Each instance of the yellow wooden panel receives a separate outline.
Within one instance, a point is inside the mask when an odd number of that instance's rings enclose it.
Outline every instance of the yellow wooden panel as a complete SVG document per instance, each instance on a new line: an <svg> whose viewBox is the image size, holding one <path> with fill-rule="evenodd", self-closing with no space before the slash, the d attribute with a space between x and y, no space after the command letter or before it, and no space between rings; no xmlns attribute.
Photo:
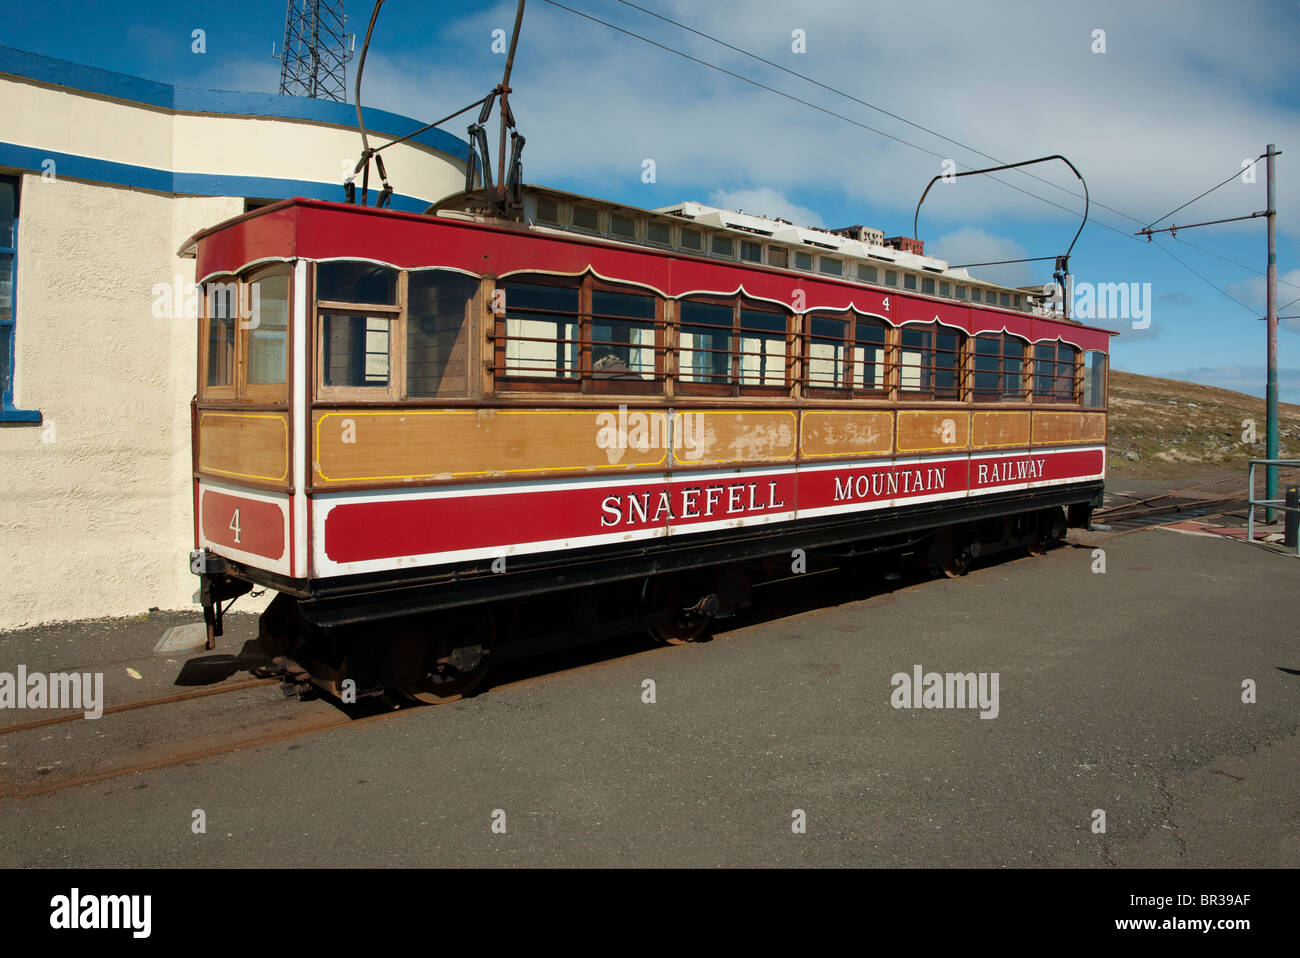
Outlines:
<svg viewBox="0 0 1300 958"><path fill-rule="evenodd" d="M673 460L676 465L709 465L790 460L796 456L798 415L794 410L772 411L754 411L687 410L677 412L679 441L675 442Z"/></svg>
<svg viewBox="0 0 1300 958"><path fill-rule="evenodd" d="M938 452L967 449L969 441L969 411L960 409L941 410L900 410L897 414L897 449L899 453L926 452Z"/></svg>
<svg viewBox="0 0 1300 958"><path fill-rule="evenodd" d="M888 410L857 411L823 410L808 410L803 413L800 443L801 455L808 458L841 457L875 455L887 455L892 451L893 433L893 412Z"/></svg>
<svg viewBox="0 0 1300 958"><path fill-rule="evenodd" d="M1033 415L1033 427L1032 440L1035 445L1046 445L1091 442L1095 443L1104 442L1106 437L1106 413L1100 412L1035 411Z"/></svg>
<svg viewBox="0 0 1300 958"><path fill-rule="evenodd" d="M392 482L567 472L621 471L668 464L669 422L665 410L629 410L624 408L604 410L336 410L316 412L314 424L314 475L318 484Z"/></svg>
<svg viewBox="0 0 1300 958"><path fill-rule="evenodd" d="M281 482L287 480L289 468L289 436L287 413L259 413L202 411L199 415L199 471L217 476L271 482Z"/></svg>
<svg viewBox="0 0 1300 958"><path fill-rule="evenodd" d="M1030 412L1026 411L973 411L972 416L972 448L979 449L1028 446L1030 439Z"/></svg>

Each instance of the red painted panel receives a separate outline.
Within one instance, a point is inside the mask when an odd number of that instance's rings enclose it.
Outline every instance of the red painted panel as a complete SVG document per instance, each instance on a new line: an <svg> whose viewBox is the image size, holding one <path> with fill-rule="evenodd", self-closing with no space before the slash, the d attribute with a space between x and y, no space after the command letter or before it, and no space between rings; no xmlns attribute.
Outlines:
<svg viewBox="0 0 1300 958"><path fill-rule="evenodd" d="M283 557L285 549L284 513L280 505L205 489L202 493L200 506L203 535L209 542L276 560ZM238 531L231 527L237 509L239 514Z"/></svg>
<svg viewBox="0 0 1300 958"><path fill-rule="evenodd" d="M1101 474L1104 456L1102 450L1072 450L1063 452L921 461L907 464L882 463L840 469L742 476L692 482L646 482L612 488L546 489L506 494L346 503L333 506L324 523L325 553L335 563L356 562L603 535L654 528L686 529L698 524L784 512L949 494Z"/></svg>
<svg viewBox="0 0 1300 958"><path fill-rule="evenodd" d="M249 263L260 259L293 257L298 208L289 206L270 212L251 216L203 236L197 243L196 264L196 278L200 279L215 273L232 272Z"/></svg>
<svg viewBox="0 0 1300 958"><path fill-rule="evenodd" d="M1077 476L1099 475L1103 472L1105 452L1099 449L1044 454L1032 452L1013 457L985 456L972 457L970 465L970 485L972 490L1030 482L1059 480Z"/></svg>
<svg viewBox="0 0 1300 958"><path fill-rule="evenodd" d="M896 323L917 322L940 322L949 326L953 326L969 331L971 328L970 307L902 296L897 298L898 306L896 313Z"/></svg>
<svg viewBox="0 0 1300 958"><path fill-rule="evenodd" d="M795 506L795 476L789 474L740 477L736 479L678 483L650 482L610 488L598 486L578 489L335 505L325 520L325 553L332 561L339 563L500 546L516 543L557 540L657 528L677 527L793 510Z"/></svg>

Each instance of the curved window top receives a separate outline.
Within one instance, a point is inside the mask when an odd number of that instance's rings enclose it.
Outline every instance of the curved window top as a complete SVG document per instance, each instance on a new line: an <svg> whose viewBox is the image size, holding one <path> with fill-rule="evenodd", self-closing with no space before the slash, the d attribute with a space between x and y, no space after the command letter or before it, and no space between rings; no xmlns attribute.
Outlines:
<svg viewBox="0 0 1300 958"><path fill-rule="evenodd" d="M321 301L371 304L375 305L396 306L398 270L363 261L335 261L318 263L316 274L316 298Z"/></svg>

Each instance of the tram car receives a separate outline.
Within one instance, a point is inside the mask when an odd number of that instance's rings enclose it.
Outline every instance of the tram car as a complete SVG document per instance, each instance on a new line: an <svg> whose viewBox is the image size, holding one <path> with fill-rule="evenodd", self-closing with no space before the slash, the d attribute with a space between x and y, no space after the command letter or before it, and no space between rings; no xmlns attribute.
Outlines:
<svg viewBox="0 0 1300 958"><path fill-rule="evenodd" d="M195 549L192 557L212 642L229 601L259 585L278 593L261 618L261 642L295 681L364 694L395 689L439 701L472 689L489 662L642 624L666 641L685 642L749 601L753 584L818 561L869 555L909 557L937 572L958 576L973 557L1009 548L1040 549L1071 526L1086 526L1103 493L1109 332L1067 320L1050 310L1041 287L1016 289L984 281L925 254L921 242L860 227L831 231L690 203L659 210L636 209L542 187L519 187L521 216L502 220L451 200L423 215L302 198L273 203L198 233L184 245L202 285L197 394L192 404Z"/></svg>

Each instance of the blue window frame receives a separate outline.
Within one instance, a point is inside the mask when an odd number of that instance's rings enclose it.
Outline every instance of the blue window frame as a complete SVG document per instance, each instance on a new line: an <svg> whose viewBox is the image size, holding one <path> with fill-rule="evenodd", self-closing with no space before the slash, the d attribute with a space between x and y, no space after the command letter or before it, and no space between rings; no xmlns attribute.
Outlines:
<svg viewBox="0 0 1300 958"><path fill-rule="evenodd" d="M40 412L15 409L13 403L13 386L15 363L15 325L19 182L16 178L0 176L0 401L0 422L41 422Z"/></svg>

